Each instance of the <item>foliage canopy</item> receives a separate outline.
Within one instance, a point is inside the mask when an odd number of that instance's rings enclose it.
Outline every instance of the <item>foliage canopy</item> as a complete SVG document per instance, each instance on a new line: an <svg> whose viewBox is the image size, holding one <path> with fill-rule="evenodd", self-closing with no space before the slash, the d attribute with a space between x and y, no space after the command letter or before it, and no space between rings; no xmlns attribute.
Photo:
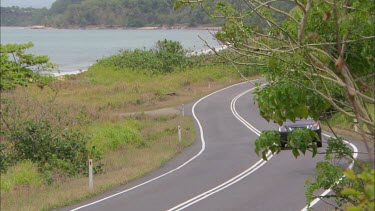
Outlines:
<svg viewBox="0 0 375 211"><path fill-rule="evenodd" d="M34 82L38 83L42 87L53 79L47 75L40 75L40 71L50 71L56 66L49 62L49 58L46 56L37 56L24 52L30 48L34 46L31 42L26 44L8 44L4 45L0 44L0 52L1 72L0 90L12 89L17 85L27 85Z"/></svg>
<svg viewBox="0 0 375 211"><path fill-rule="evenodd" d="M346 147L342 139L337 137L332 141L327 141L326 161L317 165L317 175L315 181L307 186L307 198L309 204L315 197L314 192L320 188L328 189L333 186L339 205L350 204L357 209L374 209L374 194L370 191L360 197L357 193L365 190L372 181L366 179L368 175L374 176L375 161L373 155L373 149L375 133L375 125L374 120L369 111L369 106L375 104L374 94L375 40L375 2L368 0L335 0L331 1L321 0L302 0L265 1L261 0L241 1L241 7L231 1L220 1L214 6L209 5L214 1L185 1L181 0L176 3L176 7L186 4L199 4L213 19L220 19L224 21L224 25L221 31L216 34L216 38L225 44L237 56L219 54L240 71L239 66L243 65L258 69L269 83L256 91L256 101L259 105L260 113L267 121L273 120L280 124L288 119L293 121L297 118L305 118L309 116L317 120L329 108L341 113L351 119L358 119L359 133L366 148L371 168L359 162ZM277 134L270 131L264 131L255 143L256 153L264 158L268 150L275 154L280 152ZM310 140L302 130L297 133L292 132L288 141L295 157L308 150L313 151L313 157L316 153L315 146L311 149L306 147ZM344 174L340 167L330 163L332 157L348 158L353 159L358 169L352 177L347 177L352 181L336 183ZM260 28L250 24L250 20L258 18L267 23L265 27ZM279 6L287 3L293 5L288 9Z"/></svg>

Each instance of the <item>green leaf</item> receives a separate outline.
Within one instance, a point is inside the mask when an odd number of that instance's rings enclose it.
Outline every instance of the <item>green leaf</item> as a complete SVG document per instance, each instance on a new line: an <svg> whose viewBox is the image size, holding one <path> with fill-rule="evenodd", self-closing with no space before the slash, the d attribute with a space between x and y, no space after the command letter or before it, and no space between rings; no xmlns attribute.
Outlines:
<svg viewBox="0 0 375 211"><path fill-rule="evenodd" d="M365 187L365 193L367 198L371 199L375 199L375 191L374 184L367 184Z"/></svg>
<svg viewBox="0 0 375 211"><path fill-rule="evenodd" d="M317 155L318 149L317 151L317 146L314 142L313 146L312 151L313 149L312 153L313 153L312 157L315 157Z"/></svg>
<svg viewBox="0 0 375 211"><path fill-rule="evenodd" d="M361 208L352 206L348 207L347 206L346 211L361 211Z"/></svg>
<svg viewBox="0 0 375 211"><path fill-rule="evenodd" d="M261 151L262 153L262 158L265 160L267 160L266 153L267 155L268 151L271 151L272 154L277 153L278 153L281 151L280 140L280 135L277 131L267 130L266 131L262 131L261 135L259 136L257 140L255 140L255 152L259 157Z"/></svg>
<svg viewBox="0 0 375 211"><path fill-rule="evenodd" d="M265 161L269 160L267 158L267 153L268 152L264 151L263 150L262 155L263 160L267 160Z"/></svg>
<svg viewBox="0 0 375 211"><path fill-rule="evenodd" d="M353 170L347 169L349 170L344 171L344 175L348 178L352 180L355 180L356 178L356 176Z"/></svg>
<svg viewBox="0 0 375 211"><path fill-rule="evenodd" d="M358 191L352 188L347 188L343 190L342 189L341 194L345 195L349 195L353 196L357 195L361 195L361 192Z"/></svg>
<svg viewBox="0 0 375 211"><path fill-rule="evenodd" d="M300 155L297 149L292 149L292 152L295 158L296 158Z"/></svg>

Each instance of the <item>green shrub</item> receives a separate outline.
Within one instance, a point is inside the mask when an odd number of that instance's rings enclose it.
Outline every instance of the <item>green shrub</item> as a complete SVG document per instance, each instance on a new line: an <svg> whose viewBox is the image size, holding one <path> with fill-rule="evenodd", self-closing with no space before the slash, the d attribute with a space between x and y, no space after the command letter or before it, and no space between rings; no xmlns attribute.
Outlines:
<svg viewBox="0 0 375 211"><path fill-rule="evenodd" d="M155 51L161 53L159 52L164 52L176 54L185 54L186 52L183 48L183 47L180 42L168 40L166 39L164 40L158 40L156 44Z"/></svg>
<svg viewBox="0 0 375 211"><path fill-rule="evenodd" d="M46 120L38 122L30 119L19 125L15 130L5 132L6 138L10 143L12 151L10 155L15 163L16 162L27 160L37 163L42 171L61 170L67 175L75 175L87 173L87 161L90 157L97 160L100 160L100 154L93 149L87 149L87 143L90 137L81 133L82 132L71 130L55 131L50 122Z"/></svg>
<svg viewBox="0 0 375 211"><path fill-rule="evenodd" d="M117 67L118 69L127 68L131 68L132 70L136 70L149 75L164 73L171 73L171 72L184 70L188 67L192 65L192 63L186 55L187 51L184 50L180 42L167 40L157 41L155 48L148 50L144 49L126 50L122 51L118 54L99 60L97 64L101 65L113 67Z"/></svg>
<svg viewBox="0 0 375 211"><path fill-rule="evenodd" d="M33 98L15 98L11 99L1 99L1 125L0 168L1 172L6 172L7 168L25 160L29 160L39 166L39 171L43 174L48 171L52 174L61 174L69 176L84 174L87 172L87 162L88 158L94 159L98 165L94 166L94 171L98 172L102 171L102 166L100 153L93 147L89 148L88 143L90 136L82 133L79 128L84 124L88 124L90 121L84 110L79 110L69 111L64 109L60 109L53 103L45 101L39 101Z"/></svg>
<svg viewBox="0 0 375 211"><path fill-rule="evenodd" d="M164 39L166 40L158 40L155 48L153 52L159 60L161 65L160 68L163 72L168 72L166 73L172 72L177 69L178 70L183 70L188 66L190 65L188 58L186 56L186 52L180 42L168 40Z"/></svg>
<svg viewBox="0 0 375 211"><path fill-rule="evenodd" d="M26 160L21 162L14 166L10 167L8 171L5 173L1 175L1 191L9 192L18 186L31 187L38 187L42 185L43 183L43 179L42 175L38 172L38 168L36 164L29 160Z"/></svg>

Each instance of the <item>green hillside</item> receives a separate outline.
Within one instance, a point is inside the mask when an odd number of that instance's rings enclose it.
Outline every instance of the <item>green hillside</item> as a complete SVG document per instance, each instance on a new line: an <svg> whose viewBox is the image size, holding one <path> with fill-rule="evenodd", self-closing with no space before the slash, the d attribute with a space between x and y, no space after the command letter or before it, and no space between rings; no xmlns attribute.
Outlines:
<svg viewBox="0 0 375 211"><path fill-rule="evenodd" d="M169 27L182 25L192 27L206 25L222 26L223 20L220 19L215 22L207 15L205 10L197 6L193 8L186 6L178 10L174 10L174 0L108 0L104 1L100 0L57 0L52 5L50 9L41 9L10 7L1 7L1 26L19 26L42 25L59 28L78 28L95 27L114 28L135 27L152 26ZM247 8L243 1L234 0L227 0L232 6L240 11L243 7L245 13ZM284 2L282 3L275 3L275 6L285 11L289 11L294 6L294 2ZM249 22L258 25L267 25L258 16L254 16ZM210 11L213 10L216 4L220 0L214 0L209 3L206 9Z"/></svg>
<svg viewBox="0 0 375 211"><path fill-rule="evenodd" d="M99 26L108 28L115 27L132 27L155 26L167 26L182 25L191 26L211 24L210 19L203 10L198 8L191 10L188 7L178 11L173 10L173 2L169 0L108 0L104 1L100 0L57 0L49 10L45 9L39 9L12 7L1 7L1 26L15 26L44 25L53 27L64 28Z"/></svg>

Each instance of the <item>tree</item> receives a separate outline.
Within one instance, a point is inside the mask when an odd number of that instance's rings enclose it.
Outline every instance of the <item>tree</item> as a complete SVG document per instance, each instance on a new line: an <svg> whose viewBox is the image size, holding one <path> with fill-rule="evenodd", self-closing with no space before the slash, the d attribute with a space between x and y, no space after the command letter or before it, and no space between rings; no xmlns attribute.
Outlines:
<svg viewBox="0 0 375 211"><path fill-rule="evenodd" d="M48 14L48 10L45 8L42 9L28 8L13 7L15 6L11 7L1 7L1 15L0 13L1 18L0 20L1 22L1 26L22 26L39 25L43 23Z"/></svg>
<svg viewBox="0 0 375 211"><path fill-rule="evenodd" d="M100 0L56 0L52 5L50 9L40 9L9 7L1 7L1 24L9 26L18 26L45 25L53 27L86 27L90 26L111 27L133 27L171 25L180 24L186 25L193 24L209 24L208 16L198 7L194 10L185 9L181 11L177 12L173 10L173 1L167 0L108 0L104 1Z"/></svg>
<svg viewBox="0 0 375 211"><path fill-rule="evenodd" d="M344 144L342 139L338 137L329 140L326 155L326 161L317 164L317 179L307 187L307 198L309 202L314 198L313 192L321 188L334 188L338 205L346 203L351 205L357 209L374 209L374 178L375 163L373 155L374 149L375 124L369 106L374 106L375 102L374 96L375 40L375 2L368 0L272 0L220 1L213 7L208 6L211 1L197 0L179 0L174 6L178 8L185 4L199 4L213 19L221 19L225 22L221 31L216 34L216 38L229 46L230 53L216 52L219 56L223 57L239 71L241 65L256 67L269 83L263 88L259 88L256 93L256 99L261 115L268 121L273 120L280 124L287 119L305 118L309 116L317 120L329 107L358 122L361 139L366 147L370 165L362 164L352 156L351 150ZM275 146L278 134L265 131L256 142L256 152L264 154L269 150L273 153L280 153L280 148ZM354 161L359 169L355 172L350 171L344 172L337 166L330 163L332 157L348 157ZM299 138L293 145L288 141L296 157L309 150L316 154L316 148L306 149L306 139ZM259 29L250 24L252 19L261 19L264 24ZM335 183L345 173L346 177L339 183ZM287 4L292 4L291 9L283 6ZM333 174L329 176L325 175L327 171ZM291 134L302 132L297 130Z"/></svg>
<svg viewBox="0 0 375 211"><path fill-rule="evenodd" d="M37 56L30 54L25 53L26 50L34 46L31 42L26 44L8 44L4 45L0 44L1 54L0 52L1 69L0 74L1 72L0 90L3 90L15 88L18 85L27 85L31 83L38 83L38 85L43 86L47 83L53 79L49 76L39 74L43 71L50 71L56 66L49 62L49 58L46 56Z"/></svg>

